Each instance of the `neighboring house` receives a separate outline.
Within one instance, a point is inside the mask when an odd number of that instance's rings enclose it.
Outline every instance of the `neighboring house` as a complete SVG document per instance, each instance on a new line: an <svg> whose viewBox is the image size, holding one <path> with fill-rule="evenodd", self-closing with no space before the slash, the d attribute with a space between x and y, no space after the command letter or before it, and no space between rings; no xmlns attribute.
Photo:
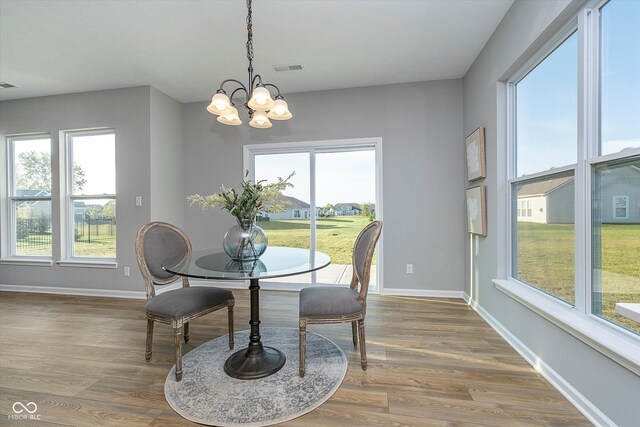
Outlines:
<svg viewBox="0 0 640 427"><path fill-rule="evenodd" d="M536 182L523 185L518 189L517 204L517 221L541 223L574 223L574 180L571 176Z"/></svg>
<svg viewBox="0 0 640 427"><path fill-rule="evenodd" d="M335 214L337 216L349 216L360 215L362 212L360 205L356 203L339 203L334 206Z"/></svg>
<svg viewBox="0 0 640 427"><path fill-rule="evenodd" d="M263 220L276 220L299 219L310 219L310 204L293 197L283 195L282 197L284 204L285 202L284 212L278 213L268 213L262 212L257 216ZM318 216L319 208L316 208L316 217Z"/></svg>
<svg viewBox="0 0 640 427"><path fill-rule="evenodd" d="M516 211L518 221L540 223L574 223L574 198L575 190L573 177L564 177L522 185L518 191ZM614 169L602 175L601 190L601 223L640 223L640 168L632 165L626 167Z"/></svg>
<svg viewBox="0 0 640 427"><path fill-rule="evenodd" d="M50 217L51 215L51 202L48 200L44 201L24 201L16 203L16 208L28 209L28 215L32 218L39 217L43 215ZM21 197L36 197L43 196L48 197L52 195L49 192L45 190L16 189L16 196Z"/></svg>

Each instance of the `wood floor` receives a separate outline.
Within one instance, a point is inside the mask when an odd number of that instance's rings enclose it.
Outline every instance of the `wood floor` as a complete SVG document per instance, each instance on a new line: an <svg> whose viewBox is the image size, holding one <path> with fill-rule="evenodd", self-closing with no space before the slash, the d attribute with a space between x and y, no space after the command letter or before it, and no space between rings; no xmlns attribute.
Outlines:
<svg viewBox="0 0 640 427"><path fill-rule="evenodd" d="M344 350L349 360L348 372L342 385L330 399L312 412L285 424L292 426L415 426L494 425L590 425L583 416L512 349L472 310L461 300L370 296L366 321L369 370L361 371L358 351L352 347L350 325L311 325L309 329L330 338ZM173 343L171 329L165 325L156 325L152 361L146 364L144 354L146 320L143 311L145 301L0 292L0 425L6 425L14 402L35 402L43 424L80 426L101 425L136 426L168 426L195 425L181 418L166 403L163 391L164 380L173 362ZM261 291L262 326L297 327L297 293ZM224 334L226 329L226 311L222 310L191 323L191 341L183 348L185 353L213 338ZM234 291L236 298L236 329L248 329L249 312L248 291Z"/></svg>

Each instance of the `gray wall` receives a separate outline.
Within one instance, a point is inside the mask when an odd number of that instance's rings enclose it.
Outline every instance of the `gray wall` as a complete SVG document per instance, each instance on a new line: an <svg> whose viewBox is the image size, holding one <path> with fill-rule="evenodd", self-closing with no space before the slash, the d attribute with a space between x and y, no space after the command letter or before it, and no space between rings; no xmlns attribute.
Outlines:
<svg viewBox="0 0 640 427"><path fill-rule="evenodd" d="M160 220L167 221L182 227L184 222L183 176L186 167L183 154L182 121L182 104L154 88L150 88L150 181L151 193L150 197L151 213L151 220Z"/></svg>
<svg viewBox="0 0 640 427"><path fill-rule="evenodd" d="M469 251L469 242L465 247L466 266L465 281L465 291L485 310L535 353L541 359L615 422L620 425L638 425L638 393L640 389L640 378L526 308L495 288L491 280L497 277L498 265L506 260L499 260L496 212L498 208L496 171L503 167L504 160L498 158L497 149L498 138L503 143L505 138L504 105L498 94L503 90L497 82L522 63L549 36L581 6L581 1L516 1L464 78L464 129L466 135L479 126L486 126L487 179L488 221L488 235L485 239L477 238L472 239L473 251Z"/></svg>
<svg viewBox="0 0 640 427"><path fill-rule="evenodd" d="M61 267L56 264L50 267L36 267L12 265L0 265L0 284L88 289L136 291L145 291L136 263L134 249L134 238L137 230L151 218L150 161L150 87L130 88L0 102L0 135L42 132L51 134L52 142L54 177L57 177L57 157L60 131L100 127L113 127L116 133L117 250L118 269ZM52 197L54 233L53 260L61 259L59 240L59 219L60 194L57 189L59 183L54 180ZM143 207L135 207L135 195L143 196ZM124 277L122 267L131 266L131 277ZM5 185L3 172L1 185Z"/></svg>
<svg viewBox="0 0 640 427"><path fill-rule="evenodd" d="M153 88L144 87L0 102L0 134L31 132L51 132L56 147L59 130L109 126L116 128L117 184L117 247L118 269L85 269L70 267L35 267L4 265L0 267L0 284L138 291L143 290L134 255L134 237L140 226L150 220L166 220L184 227L191 237L195 248L219 246L223 235L234 223L230 216L216 209L205 211L186 205L187 194L216 192L221 184L237 185L243 177L243 144L376 137L383 138L383 179L385 232L384 289L462 291L463 215L456 195L463 183L462 80L450 80L290 95L288 99L296 120L278 123L269 131L253 129L247 126L232 127L220 125L205 109L206 103L181 104ZM414 263L414 275L405 274L406 263ZM131 277L123 277L123 266L131 266ZM143 207L135 207L135 199L138 195L143 197ZM57 245L54 249L54 260L61 259Z"/></svg>
<svg viewBox="0 0 640 427"><path fill-rule="evenodd" d="M221 125L205 109L206 103L187 104L184 110L185 160L189 170L184 179L187 193L209 194L217 191L220 185L238 185L243 175L243 145L248 144L375 137L383 137L384 248L384 290L399 289L462 291L464 218L459 197L464 179L462 116L462 80L439 81L295 94L286 97L295 119L277 123L268 131L252 128L246 125L235 127ZM234 223L230 216L216 209L205 211L193 206L187 209L185 217L187 231L192 237L194 247L220 246L221 237ZM406 263L414 263L414 275L405 274Z"/></svg>

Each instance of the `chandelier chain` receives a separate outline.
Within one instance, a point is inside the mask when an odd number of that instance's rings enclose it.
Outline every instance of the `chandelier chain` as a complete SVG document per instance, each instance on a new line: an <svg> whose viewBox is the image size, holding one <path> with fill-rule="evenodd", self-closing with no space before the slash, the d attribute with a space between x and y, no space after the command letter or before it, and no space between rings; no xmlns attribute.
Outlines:
<svg viewBox="0 0 640 427"><path fill-rule="evenodd" d="M253 49L252 28L252 0L248 0L246 1L248 12L246 20L247 24L247 29L248 37L246 45L247 51L247 56L249 63L249 74L250 81L249 83L251 87L253 75L253 71L252 62L254 55Z"/></svg>

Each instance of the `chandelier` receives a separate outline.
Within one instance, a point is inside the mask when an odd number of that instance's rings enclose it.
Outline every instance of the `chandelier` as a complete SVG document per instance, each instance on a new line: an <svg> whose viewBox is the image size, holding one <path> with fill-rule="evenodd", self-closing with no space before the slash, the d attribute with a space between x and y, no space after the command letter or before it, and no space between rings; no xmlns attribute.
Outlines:
<svg viewBox="0 0 640 427"><path fill-rule="evenodd" d="M249 125L256 128L271 128L272 124L269 119L276 120L289 120L292 116L287 104L278 87L270 83L263 83L260 74L253 75L253 52L251 0L246 0L248 13L246 21L248 37L246 45L247 52L249 81L248 87L238 80L234 79L228 79L223 81L207 108L210 113L218 116L217 120L221 123L233 126L242 124L233 100L237 92L244 92L246 102L242 105L248 110L250 120ZM227 83L238 85L228 97L224 87ZM277 94L273 100L268 87L275 89Z"/></svg>

